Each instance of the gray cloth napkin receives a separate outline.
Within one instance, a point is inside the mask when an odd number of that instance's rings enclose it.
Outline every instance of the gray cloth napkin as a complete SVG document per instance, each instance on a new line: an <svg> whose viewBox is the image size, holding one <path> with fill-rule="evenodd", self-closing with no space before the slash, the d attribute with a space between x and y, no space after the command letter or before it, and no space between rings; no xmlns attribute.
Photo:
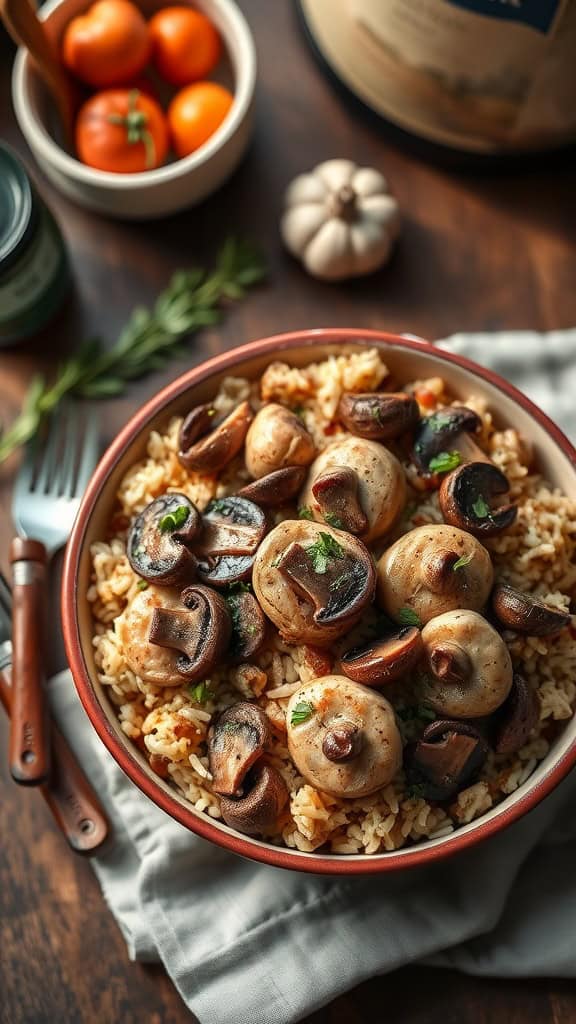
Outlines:
<svg viewBox="0 0 576 1024"><path fill-rule="evenodd" d="M348 880L300 874L261 866L224 852L177 825L132 785L98 741L77 699L67 671L51 681L51 697L58 720L102 798L113 825L114 839L106 853L91 861L105 897L125 937L131 959L162 962L188 1006L204 1024L292 1024L363 980L415 961L455 967L471 973L509 976L576 976L575 936L576 930L576 772L530 814L503 833L443 864L384 877ZM527 393L575 439L576 433L576 330L540 335L525 331L496 335L458 335L439 344L497 370Z"/></svg>

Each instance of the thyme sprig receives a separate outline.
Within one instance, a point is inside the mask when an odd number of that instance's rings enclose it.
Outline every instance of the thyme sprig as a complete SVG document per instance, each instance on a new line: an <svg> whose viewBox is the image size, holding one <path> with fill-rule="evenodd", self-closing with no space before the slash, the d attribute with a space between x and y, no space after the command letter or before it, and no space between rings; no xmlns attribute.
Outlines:
<svg viewBox="0 0 576 1024"><path fill-rule="evenodd" d="M169 360L184 353L183 340L194 331L219 322L223 301L241 299L248 288L264 279L265 269L261 256L247 243L229 238L218 255L214 269L210 273L198 268L176 272L167 287L158 297L152 309L141 307L135 309L115 344L107 350L99 339L92 339L81 346L77 353L62 364L51 383L41 374L33 378L24 401L22 411L10 428L0 434L0 463L6 460L14 451L34 437L43 421L58 405L65 396L95 399L114 397L124 393L127 383L164 367Z"/></svg>

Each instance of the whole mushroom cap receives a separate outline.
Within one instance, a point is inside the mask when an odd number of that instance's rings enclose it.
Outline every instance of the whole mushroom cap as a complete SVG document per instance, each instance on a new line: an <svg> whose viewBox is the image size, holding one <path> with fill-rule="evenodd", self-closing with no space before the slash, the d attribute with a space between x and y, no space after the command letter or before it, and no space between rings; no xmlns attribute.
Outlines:
<svg viewBox="0 0 576 1024"><path fill-rule="evenodd" d="M120 642L122 654L129 668L144 681L159 686L169 686L182 685L183 679L177 670L178 652L152 643L148 639L153 616L155 609L177 610L181 608L180 591L151 585L147 589L138 592L115 623L115 632Z"/></svg>
<svg viewBox="0 0 576 1024"><path fill-rule="evenodd" d="M285 520L277 526L264 538L256 554L253 572L254 591L261 608L277 627L282 637L289 642L325 645L347 632L355 623L373 599L375 584L375 572L372 559L364 544L351 535L314 522L302 520ZM323 621L312 601L302 595L282 570L280 563L295 547L307 550L322 541L328 535L333 539L346 557L346 561L330 555L317 574L311 568L310 575L317 584L319 592L327 590L334 604L341 593L343 599L347 596L348 559L353 559L359 569L357 576L362 593L350 605L350 614L346 614L346 605L336 621L330 617Z"/></svg>
<svg viewBox="0 0 576 1024"><path fill-rule="evenodd" d="M485 606L492 587L494 573L490 555L480 542L470 534L456 527L432 524L416 528L398 539L380 558L377 568L377 601L390 617L399 622L403 621L402 611L409 608L421 623L426 623L431 619L453 609L464 608L479 610Z"/></svg>
<svg viewBox="0 0 576 1024"><path fill-rule="evenodd" d="M329 675L312 681L291 696L287 710L288 748L294 763L307 782L325 793L351 799L367 795L388 784L399 770L402 759L402 744L392 705L378 692L351 681L345 676Z"/></svg>
<svg viewBox="0 0 576 1024"><path fill-rule="evenodd" d="M380 443L359 437L350 436L333 442L316 458L310 467L306 484L300 496L299 504L311 509L314 519L319 522L325 522L312 490L315 479L327 470L337 466L348 467L356 472L358 479L358 497L361 508L368 520L368 529L359 535L366 544L385 534L391 529L403 510L406 498L406 483L404 473L398 459Z"/></svg>
<svg viewBox="0 0 576 1024"><path fill-rule="evenodd" d="M440 615L428 622L421 633L429 669L422 685L422 699L442 715L455 718L476 718L491 714L505 701L512 687L513 669L509 651L499 633L478 613L464 608Z"/></svg>
<svg viewBox="0 0 576 1024"><path fill-rule="evenodd" d="M258 479L274 471L291 466L307 466L314 459L315 449L313 439L298 416L289 409L277 403L268 403L261 408L250 425L245 441L245 460L248 471L253 478Z"/></svg>

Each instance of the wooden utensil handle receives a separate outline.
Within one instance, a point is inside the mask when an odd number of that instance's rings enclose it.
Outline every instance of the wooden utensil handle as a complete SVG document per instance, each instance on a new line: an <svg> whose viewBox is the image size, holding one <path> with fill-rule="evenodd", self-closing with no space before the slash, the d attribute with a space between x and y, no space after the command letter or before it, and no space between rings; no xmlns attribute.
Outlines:
<svg viewBox="0 0 576 1024"><path fill-rule="evenodd" d="M104 843L108 835L109 827L105 812L64 737L53 721L51 727L52 757L52 773L47 783L41 788L41 792L49 807L58 826L69 845L75 852L86 855L94 854ZM0 674L0 701L10 716L12 703L12 692L10 684L10 670L6 667Z"/></svg>
<svg viewBox="0 0 576 1024"><path fill-rule="evenodd" d="M38 785L47 780L50 767L50 753L47 704L45 692L43 625L45 610L45 579L47 555L44 545L37 541L19 538L14 538L9 555L13 571L13 620L12 709L9 752L10 772L17 784Z"/></svg>

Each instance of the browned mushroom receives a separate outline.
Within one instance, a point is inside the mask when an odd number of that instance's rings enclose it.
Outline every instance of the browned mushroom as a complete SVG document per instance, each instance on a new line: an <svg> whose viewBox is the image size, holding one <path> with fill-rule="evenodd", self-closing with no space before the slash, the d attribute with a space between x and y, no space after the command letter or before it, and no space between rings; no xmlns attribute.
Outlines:
<svg viewBox="0 0 576 1024"><path fill-rule="evenodd" d="M221 587L249 578L253 565L255 553L266 530L266 518L261 509L250 500L235 496L210 501L202 516L203 530L200 540L195 544L195 552L198 558L198 574L202 580L216 587Z"/></svg>
<svg viewBox="0 0 576 1024"><path fill-rule="evenodd" d="M522 676L515 674L511 691L508 697L499 710L497 716L497 723L494 746L495 751L500 754L511 754L520 749L527 741L531 733L538 723L540 716L540 701L536 690L529 685Z"/></svg>
<svg viewBox="0 0 576 1024"><path fill-rule="evenodd" d="M490 555L478 540L465 531L443 524L433 524L416 528L403 535L383 553L378 563L378 601L389 616L400 624L423 624L441 613L458 608L482 609L487 601L493 581L493 571Z"/></svg>
<svg viewBox="0 0 576 1024"><path fill-rule="evenodd" d="M195 585L187 588L181 593L182 609L156 607L152 613L149 636L150 643L181 652L176 662L177 673L190 682L196 682L209 674L225 655L230 641L232 626L230 615L225 600L217 593L204 586Z"/></svg>
<svg viewBox="0 0 576 1024"><path fill-rule="evenodd" d="M435 617L423 627L422 636L430 674L425 676L420 685L423 700L441 714L456 718L478 718L493 713L504 701L511 690L513 670L509 652L499 633L480 615L474 611L459 609Z"/></svg>
<svg viewBox="0 0 576 1024"><path fill-rule="evenodd" d="M266 621L263 613L253 594L247 590L240 590L229 594L226 598L232 621L232 636L229 653L230 658L235 661L245 661L254 656L264 642L266 631Z"/></svg>
<svg viewBox="0 0 576 1024"><path fill-rule="evenodd" d="M285 783L278 771L270 765L260 761L253 768L246 779L246 793L240 797L224 797L220 799L221 813L226 824L244 834L251 835L258 835L273 829L288 799L289 794Z"/></svg>
<svg viewBox="0 0 576 1024"><path fill-rule="evenodd" d="M440 720L426 727L420 741L406 751L407 776L410 783L418 788L425 799L440 800L450 799L458 792L469 784L482 767L488 754L488 745L480 733L470 724L458 721Z"/></svg>
<svg viewBox="0 0 576 1024"><path fill-rule="evenodd" d="M335 466L316 477L312 485L312 491L324 520L330 525L356 534L364 533L368 526L368 520L359 503L358 496L359 479L357 474L354 470L347 467Z"/></svg>
<svg viewBox="0 0 576 1024"><path fill-rule="evenodd" d="M555 634L571 623L571 614L549 606L532 595L517 590L505 583L497 583L493 590L491 598L491 603L493 611L500 623L506 627L517 632L534 636L550 636Z"/></svg>
<svg viewBox="0 0 576 1024"><path fill-rule="evenodd" d="M331 530L316 523L303 520L285 520L272 530L259 547L254 564L253 583L256 596L264 612L275 624L283 637L290 642L326 645L349 629L373 599L375 583L375 570L371 556L363 544L349 533Z"/></svg>
<svg viewBox="0 0 576 1024"><path fill-rule="evenodd" d="M306 466L288 466L274 471L259 479L255 480L238 491L238 496L246 498L263 507L269 507L280 506L294 499L302 486L306 476Z"/></svg>
<svg viewBox="0 0 576 1024"><path fill-rule="evenodd" d="M390 531L399 517L404 507L406 492L405 474L398 459L381 443L358 437L345 436L332 442L319 454L310 467L307 481L299 500L300 506L307 509L318 523L325 521L314 487L318 478L335 470L340 471L344 468L353 472L357 481L357 500L360 512L366 517L367 525L360 538L367 544Z"/></svg>
<svg viewBox="0 0 576 1024"><path fill-rule="evenodd" d="M212 407L204 405L196 408L185 419L180 430L178 459L184 467L197 472L214 474L219 471L235 457L243 446L253 416L249 403L244 400L223 420L215 421Z"/></svg>
<svg viewBox="0 0 576 1024"><path fill-rule="evenodd" d="M270 403L261 408L252 422L246 440L245 457L247 470L253 478L259 478L267 475L271 472L289 466L306 466L314 459L315 449L313 439L298 416L283 406L275 403Z"/></svg>
<svg viewBox="0 0 576 1024"><path fill-rule="evenodd" d="M368 439L382 441L396 439L416 425L419 419L419 408L415 398L403 392L398 393L365 393L361 394L343 393L339 403L337 413L339 419L352 434Z"/></svg>
<svg viewBox="0 0 576 1024"><path fill-rule="evenodd" d="M406 626L395 629L366 645L349 650L341 657L341 665L344 672L353 680L368 686L378 687L397 679L412 669L424 652L420 630L414 626Z"/></svg>
<svg viewBox="0 0 576 1024"><path fill-rule="evenodd" d="M401 765L402 745L392 706L380 693L351 681L346 676L330 675L312 681L292 695L287 708L288 746L292 758L302 776L313 786L329 794L350 799L368 795L391 781Z"/></svg>
<svg viewBox="0 0 576 1024"><path fill-rule="evenodd" d="M463 529L479 537L488 537L497 534L512 525L517 515L517 506L512 503L496 507L492 503L494 499L509 492L509 484L507 478L496 466L483 462L472 462L459 467L445 477L440 488L439 497L441 510L446 522Z"/></svg>
<svg viewBox="0 0 576 1024"><path fill-rule="evenodd" d="M270 722L267 716L260 708L248 702L238 702L225 710L218 718L211 731L208 742L208 754L210 771L213 777L212 788L218 794L230 796L237 794L248 771L260 756L271 739L272 733Z"/></svg>
<svg viewBox="0 0 576 1024"><path fill-rule="evenodd" d="M412 459L420 473L426 476L445 471L443 467L453 470L460 462L471 461L490 461L472 439L472 435L480 432L482 425L481 419L473 410L466 407L453 407L440 410L422 419L414 434L412 450Z"/></svg>
<svg viewBox="0 0 576 1024"><path fill-rule="evenodd" d="M136 517L129 532L127 544L127 556L133 570L146 580L167 585L189 582L196 576L197 561L190 549L201 529L200 514L195 506L185 494L172 493L161 496L151 503Z"/></svg>

